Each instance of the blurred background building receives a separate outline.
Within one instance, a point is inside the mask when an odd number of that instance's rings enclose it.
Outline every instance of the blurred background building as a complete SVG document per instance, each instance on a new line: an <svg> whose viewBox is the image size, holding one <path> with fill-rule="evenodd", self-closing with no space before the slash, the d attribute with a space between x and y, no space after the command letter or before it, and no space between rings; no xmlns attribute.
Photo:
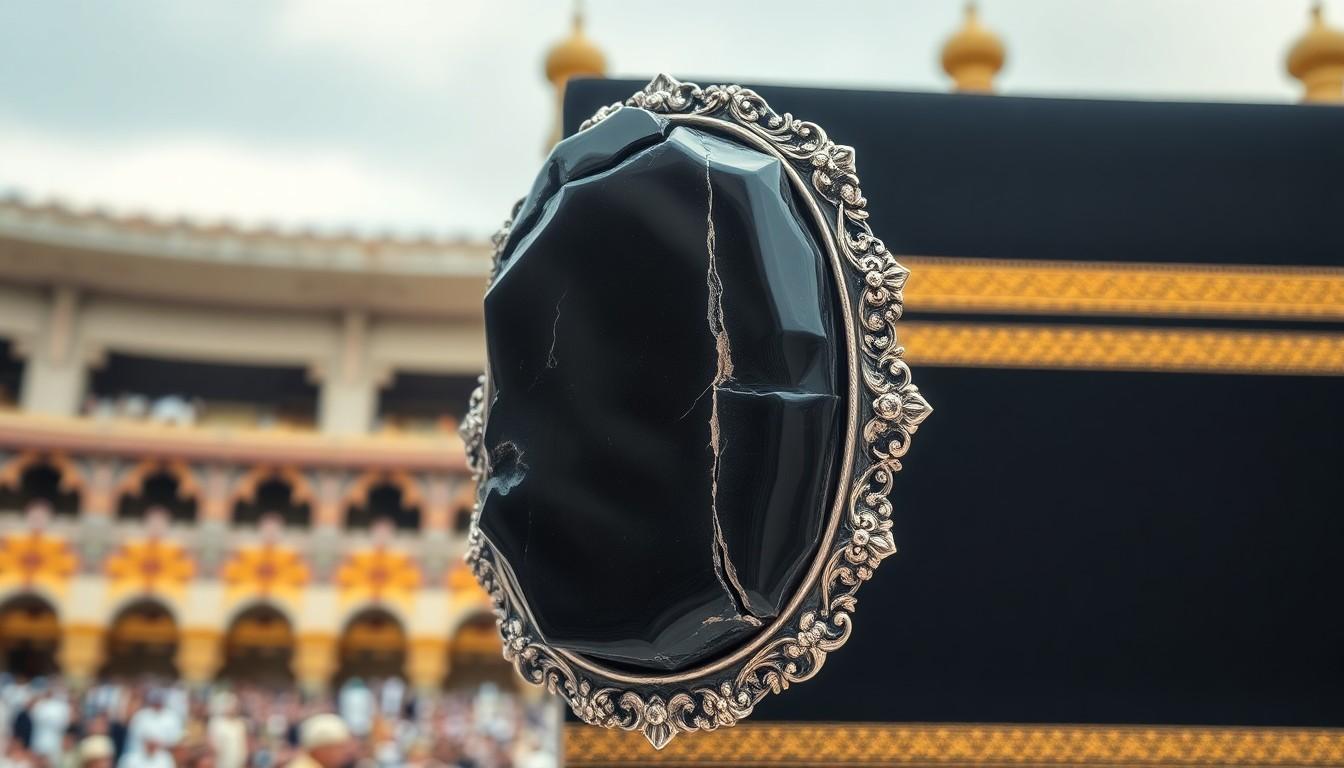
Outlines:
<svg viewBox="0 0 1344 768"><path fill-rule="evenodd" d="M478 300L488 252L484 244L361 240L239 231L92 215L10 201L0 206L0 317L5 409L0 415L0 505L4 510L0 588L10 600L0 619L6 668L32 674L60 670L76 681L141 666L202 683L216 677L261 675L318 688L349 674L403 673L418 686L438 687L461 675L512 681L499 656L492 616L461 559L472 494L455 430L482 361Z"/></svg>
<svg viewBox="0 0 1344 768"><path fill-rule="evenodd" d="M456 429L484 359L480 300L491 251L486 240L346 235L128 215L34 200L17 188L0 203L0 670L23 676L59 674L77 686L108 676L156 675L202 685L220 679L322 691L352 677L404 677L415 689L471 688L486 680L506 689L523 688L502 658L490 606L461 561L473 494ZM928 40L955 90L990 94L1013 49L970 4L943 44ZM1344 33L1328 25L1317 4L1283 62L1309 102L1344 102ZM607 59L576 13L571 33L546 53L544 72L558 99L571 77L602 76ZM538 121L554 121L550 142L560 136L557 104L529 104Z"/></svg>

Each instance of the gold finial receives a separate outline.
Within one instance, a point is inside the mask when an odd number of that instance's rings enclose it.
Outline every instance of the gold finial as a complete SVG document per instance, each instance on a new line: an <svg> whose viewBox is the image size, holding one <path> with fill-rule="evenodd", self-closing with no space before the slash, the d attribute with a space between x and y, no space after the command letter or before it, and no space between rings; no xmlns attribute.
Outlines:
<svg viewBox="0 0 1344 768"><path fill-rule="evenodd" d="M1303 102L1344 102L1344 31L1329 26L1325 21L1323 3L1318 0L1311 7L1312 23L1307 32L1297 40L1289 52L1287 66L1289 73L1304 84Z"/></svg>
<svg viewBox="0 0 1344 768"><path fill-rule="evenodd" d="M552 46L545 58L545 75L555 88L557 101L557 109L554 127L545 147L546 151L560 139L564 88L569 79L579 76L604 76L606 69L606 60L602 52L584 33L584 16L581 3L576 1L573 15L572 30L569 37Z"/></svg>
<svg viewBox="0 0 1344 768"><path fill-rule="evenodd" d="M973 0L965 5L965 19L962 27L947 40L942 49L942 67L953 79L955 89L959 91L988 93L993 91L993 78L1003 66L1006 57L1005 48L998 36L980 22L977 4Z"/></svg>
<svg viewBox="0 0 1344 768"><path fill-rule="evenodd" d="M582 75L602 76L605 72L606 66L605 57L601 51L584 33L584 18L582 6L576 3L572 19L572 30L569 37L553 46L548 53L545 60L545 73L548 80L557 87L561 87L569 78Z"/></svg>

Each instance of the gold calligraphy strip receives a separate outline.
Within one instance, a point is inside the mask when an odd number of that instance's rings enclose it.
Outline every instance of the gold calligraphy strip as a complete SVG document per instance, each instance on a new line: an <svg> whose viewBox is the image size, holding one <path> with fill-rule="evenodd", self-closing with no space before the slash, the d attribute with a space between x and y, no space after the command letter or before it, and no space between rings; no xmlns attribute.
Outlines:
<svg viewBox="0 0 1344 768"><path fill-rule="evenodd" d="M906 348L906 358L915 366L987 367L1299 375L1344 375L1344 333L1219 329L967 323L912 321L899 323L900 341Z"/></svg>
<svg viewBox="0 0 1344 768"><path fill-rule="evenodd" d="M904 293L908 311L922 313L1094 314L1280 320L1344 321L1344 269L1322 268L1178 264L1172 265L1096 262L1008 261L908 256L899 258L912 272Z"/></svg>
<svg viewBox="0 0 1344 768"><path fill-rule="evenodd" d="M565 726L565 765L583 767L655 764L669 766L992 766L1019 765L1054 766L1344 766L1344 731L1335 729L1180 727L1150 726L774 723L748 722L729 728L683 736L657 752L640 733L605 729L576 723Z"/></svg>

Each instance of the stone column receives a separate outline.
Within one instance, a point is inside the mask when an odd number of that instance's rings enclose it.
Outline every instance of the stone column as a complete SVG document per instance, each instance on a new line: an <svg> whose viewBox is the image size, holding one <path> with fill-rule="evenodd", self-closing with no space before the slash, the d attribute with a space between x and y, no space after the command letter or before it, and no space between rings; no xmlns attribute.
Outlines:
<svg viewBox="0 0 1344 768"><path fill-rule="evenodd" d="M312 515L312 536L305 552L315 581L326 581L339 562L346 546L339 533L344 522L344 510L342 498L350 474L344 469L320 469L309 473L307 477L313 488Z"/></svg>
<svg viewBox="0 0 1344 768"><path fill-rule="evenodd" d="M344 521L343 494L350 475L347 471L335 469L322 469L311 474L308 478L313 487L314 492L312 524L315 529L337 531L341 528Z"/></svg>
<svg viewBox="0 0 1344 768"><path fill-rule="evenodd" d="M366 313L352 310L344 314L340 349L336 351L334 362L322 377L320 396L320 428L323 433L341 435L364 434L371 431L377 408L377 382L369 370L367 350L368 320Z"/></svg>
<svg viewBox="0 0 1344 768"><path fill-rule="evenodd" d="M81 460L79 466L86 480L81 496L81 515L85 520L92 519L110 520L115 516L118 500L116 492L116 486L121 463L116 459L99 457Z"/></svg>
<svg viewBox="0 0 1344 768"><path fill-rule="evenodd" d="M302 633L296 639L294 653L291 665L297 682L304 691L311 693L320 693L328 688L338 668L338 645L336 636L325 633Z"/></svg>
<svg viewBox="0 0 1344 768"><path fill-rule="evenodd" d="M420 636L412 638L409 643L405 671L407 679L415 689L423 693L433 692L441 688L449 670L449 642L444 638Z"/></svg>
<svg viewBox="0 0 1344 768"><path fill-rule="evenodd" d="M80 519L74 542L79 550L81 571L100 573L104 557L117 541L111 530L119 500L116 491L117 481L124 464L120 459L97 457L80 459L79 466L85 480L80 497Z"/></svg>
<svg viewBox="0 0 1344 768"><path fill-rule="evenodd" d="M21 406L24 411L67 416L77 416L87 377L87 368L81 355L77 354L78 292L72 288L63 286L55 289L43 328L30 348L22 349L26 354L21 391Z"/></svg>
<svg viewBox="0 0 1344 768"><path fill-rule="evenodd" d="M62 627L61 643L57 659L62 674L73 687L84 688L94 680L105 659L105 632L103 627L93 624L69 624Z"/></svg>
<svg viewBox="0 0 1344 768"><path fill-rule="evenodd" d="M180 635L176 661L179 673L185 682L193 686L203 686L214 680L224 663L224 638L222 633L213 628L196 627L183 629Z"/></svg>
<svg viewBox="0 0 1344 768"><path fill-rule="evenodd" d="M424 515L422 530L426 534L437 537L446 537L451 530L453 523L453 504L458 485L454 476L434 474L424 476L422 484L425 490L423 511Z"/></svg>
<svg viewBox="0 0 1344 768"><path fill-rule="evenodd" d="M221 464L211 464L195 468L201 480L201 496L198 507L200 523L216 523L222 526L227 526L232 516L232 508L229 497L233 480L237 474L232 467Z"/></svg>
<svg viewBox="0 0 1344 768"><path fill-rule="evenodd" d="M193 468L201 479L198 506L198 523L197 556L203 572L214 572L226 557L228 546L227 533L233 510L230 498L233 483L239 473L235 467L223 464L208 464Z"/></svg>
<svg viewBox="0 0 1344 768"><path fill-rule="evenodd" d="M424 492L422 507L422 533L427 543L420 551L420 564L428 580L436 580L460 556L449 540L451 534L453 501L455 489L454 477L446 475L427 473L418 477Z"/></svg>

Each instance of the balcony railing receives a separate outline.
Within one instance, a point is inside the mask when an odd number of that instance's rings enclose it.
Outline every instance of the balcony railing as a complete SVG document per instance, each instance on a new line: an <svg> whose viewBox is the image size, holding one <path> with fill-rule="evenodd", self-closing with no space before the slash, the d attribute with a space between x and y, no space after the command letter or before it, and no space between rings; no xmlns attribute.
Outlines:
<svg viewBox="0 0 1344 768"><path fill-rule="evenodd" d="M405 553L428 570L439 571L463 553L462 531L474 496L460 440L450 435L377 435L338 437L298 432L195 428L130 422L50 417L0 410L0 488L7 489L8 510L0 509L0 535L30 528L22 509L31 503L75 496L74 513L57 515L46 525L47 532L77 544L83 569L95 569L116 543L146 535L145 508L172 507L160 532L212 566L233 551L263 543L290 548L314 558L319 566L332 565L340 553L370 544L372 523L381 543ZM290 523L257 524L268 511L256 494L264 483L275 483L289 494L288 502L273 511ZM45 472L49 480L47 488L31 488L32 472ZM385 511L400 527L376 522ZM392 498L392 509L378 508L379 498Z"/></svg>

